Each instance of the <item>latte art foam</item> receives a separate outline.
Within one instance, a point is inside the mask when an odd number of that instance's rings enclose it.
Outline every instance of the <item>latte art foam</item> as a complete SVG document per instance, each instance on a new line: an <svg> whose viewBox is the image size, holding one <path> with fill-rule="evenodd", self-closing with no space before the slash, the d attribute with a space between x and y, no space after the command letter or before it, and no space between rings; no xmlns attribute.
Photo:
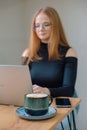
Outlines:
<svg viewBox="0 0 87 130"><path fill-rule="evenodd" d="M46 94L35 94L31 93L33 94L27 94L26 97L37 98L41 98L49 96Z"/></svg>

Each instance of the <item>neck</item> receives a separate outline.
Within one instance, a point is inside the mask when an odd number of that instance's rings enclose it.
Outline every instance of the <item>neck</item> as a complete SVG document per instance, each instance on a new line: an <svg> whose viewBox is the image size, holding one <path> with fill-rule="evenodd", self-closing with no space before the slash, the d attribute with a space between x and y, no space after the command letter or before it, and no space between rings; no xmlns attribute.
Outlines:
<svg viewBox="0 0 87 130"><path fill-rule="evenodd" d="M47 44L48 44L48 41L46 40L41 40L42 43Z"/></svg>

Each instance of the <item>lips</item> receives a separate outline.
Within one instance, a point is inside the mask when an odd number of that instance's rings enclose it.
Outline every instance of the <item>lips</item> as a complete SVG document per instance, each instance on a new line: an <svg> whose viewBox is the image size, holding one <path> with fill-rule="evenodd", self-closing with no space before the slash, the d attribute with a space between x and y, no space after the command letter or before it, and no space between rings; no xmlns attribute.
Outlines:
<svg viewBox="0 0 87 130"><path fill-rule="evenodd" d="M39 35L43 35L42 36L46 35L46 33L39 33Z"/></svg>

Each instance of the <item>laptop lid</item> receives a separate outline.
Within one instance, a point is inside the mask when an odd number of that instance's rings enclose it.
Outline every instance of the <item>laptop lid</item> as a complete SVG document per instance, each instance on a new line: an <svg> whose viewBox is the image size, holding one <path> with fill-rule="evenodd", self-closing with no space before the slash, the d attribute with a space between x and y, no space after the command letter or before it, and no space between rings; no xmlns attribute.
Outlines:
<svg viewBox="0 0 87 130"><path fill-rule="evenodd" d="M26 65L0 65L0 104L9 104L13 105L22 106L24 105L24 95L28 93L32 93L32 85L31 78L29 70L29 67Z"/></svg>

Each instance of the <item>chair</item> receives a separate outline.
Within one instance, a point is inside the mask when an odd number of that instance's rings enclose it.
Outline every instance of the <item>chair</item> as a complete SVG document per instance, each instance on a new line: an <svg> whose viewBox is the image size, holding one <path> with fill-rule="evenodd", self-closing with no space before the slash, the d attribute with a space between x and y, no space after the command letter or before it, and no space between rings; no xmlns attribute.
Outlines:
<svg viewBox="0 0 87 130"><path fill-rule="evenodd" d="M72 111L71 114L67 116L68 123L69 125L69 129L72 130L72 122L73 124L73 130L77 130L76 125L76 118L75 120L76 116L75 118L76 114L78 114L79 109L80 105L79 105L75 108L76 109ZM76 91L75 89L75 91L73 97L76 97L74 98L78 97L78 95ZM62 130L64 130L64 126L62 122L61 121L61 126ZM70 119L71 117L69 116L72 116L72 120Z"/></svg>

